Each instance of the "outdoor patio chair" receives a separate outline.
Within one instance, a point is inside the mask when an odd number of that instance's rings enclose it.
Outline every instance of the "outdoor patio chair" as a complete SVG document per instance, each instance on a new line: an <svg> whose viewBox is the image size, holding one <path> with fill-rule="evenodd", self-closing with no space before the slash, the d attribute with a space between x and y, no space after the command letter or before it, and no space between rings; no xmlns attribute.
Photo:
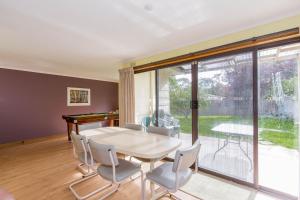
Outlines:
<svg viewBox="0 0 300 200"><path fill-rule="evenodd" d="M178 138L180 138L180 125L179 120L175 119L172 115L165 113L165 111L163 110L159 110L158 114L158 118L156 121L156 110L154 113L152 119L152 123L155 124L157 123L158 127L164 127L170 129L172 129L172 133L171 137L173 137L177 135Z"/></svg>
<svg viewBox="0 0 300 200"><path fill-rule="evenodd" d="M141 124L145 132L147 132L147 130L151 123L151 117L147 116L145 117L143 117L141 121Z"/></svg>

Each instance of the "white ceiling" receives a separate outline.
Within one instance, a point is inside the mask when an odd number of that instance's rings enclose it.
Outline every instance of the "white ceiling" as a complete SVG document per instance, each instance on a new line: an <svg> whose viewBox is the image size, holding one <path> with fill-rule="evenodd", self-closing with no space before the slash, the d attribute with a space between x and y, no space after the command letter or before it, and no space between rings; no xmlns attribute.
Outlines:
<svg viewBox="0 0 300 200"><path fill-rule="evenodd" d="M159 1L143 0L0 0L0 67L11 68L32 71L103 80L118 81L118 69L122 64L134 59L177 48L222 35L300 13L300 0L163 0Z"/></svg>

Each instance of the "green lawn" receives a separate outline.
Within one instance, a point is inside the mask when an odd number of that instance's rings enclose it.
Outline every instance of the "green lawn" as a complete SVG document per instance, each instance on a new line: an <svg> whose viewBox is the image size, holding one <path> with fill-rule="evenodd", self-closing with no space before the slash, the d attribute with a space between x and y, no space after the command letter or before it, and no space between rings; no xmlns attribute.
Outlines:
<svg viewBox="0 0 300 200"><path fill-rule="evenodd" d="M263 117L259 119L259 126L261 130L259 136L259 141L266 141L289 148L298 149L298 132L293 120L267 117ZM252 119L245 117L241 118L240 116L199 116L199 135L206 136L210 136L215 137L215 133L211 129L215 126L221 123L234 123L247 124L252 125ZM180 116L175 117L180 121L181 131L184 133L191 133L192 125L191 118L187 118Z"/></svg>

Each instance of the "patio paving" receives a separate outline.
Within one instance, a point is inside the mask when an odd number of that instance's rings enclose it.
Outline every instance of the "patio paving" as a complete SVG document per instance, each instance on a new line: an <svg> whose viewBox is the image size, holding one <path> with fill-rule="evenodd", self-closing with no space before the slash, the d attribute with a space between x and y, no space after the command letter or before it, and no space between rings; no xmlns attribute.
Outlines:
<svg viewBox="0 0 300 200"><path fill-rule="evenodd" d="M299 170L298 166L299 154L297 150L290 149L276 145L268 144L259 144L258 148L259 152L259 184L280 191L296 196L300 193L298 191L299 183ZM199 156L199 166L203 168L207 169L248 182L253 182L253 169L249 160L241 150L237 144L233 144L231 143L222 150L218 152L214 159L214 154L218 149L218 139L214 137L199 136L202 144ZM181 133L180 138L182 140L182 144L180 148L191 146L191 134L187 134ZM249 143L248 148L249 157L253 162L253 147ZM246 150L246 142L242 142L241 147ZM174 158L174 152L168 156Z"/></svg>

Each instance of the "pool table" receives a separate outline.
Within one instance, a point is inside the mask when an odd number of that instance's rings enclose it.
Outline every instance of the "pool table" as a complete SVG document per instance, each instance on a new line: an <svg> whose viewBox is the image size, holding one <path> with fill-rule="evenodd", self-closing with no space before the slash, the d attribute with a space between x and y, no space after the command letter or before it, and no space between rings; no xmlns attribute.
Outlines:
<svg viewBox="0 0 300 200"><path fill-rule="evenodd" d="M73 125L75 125L77 135L78 134L79 134L78 124L79 125L87 123L105 121L109 121L109 126L116 126L118 125L119 115L118 113L89 113L87 114L83 114L67 115L63 115L62 118L66 121L67 125L68 137L69 142L71 139L70 135L73 129Z"/></svg>

